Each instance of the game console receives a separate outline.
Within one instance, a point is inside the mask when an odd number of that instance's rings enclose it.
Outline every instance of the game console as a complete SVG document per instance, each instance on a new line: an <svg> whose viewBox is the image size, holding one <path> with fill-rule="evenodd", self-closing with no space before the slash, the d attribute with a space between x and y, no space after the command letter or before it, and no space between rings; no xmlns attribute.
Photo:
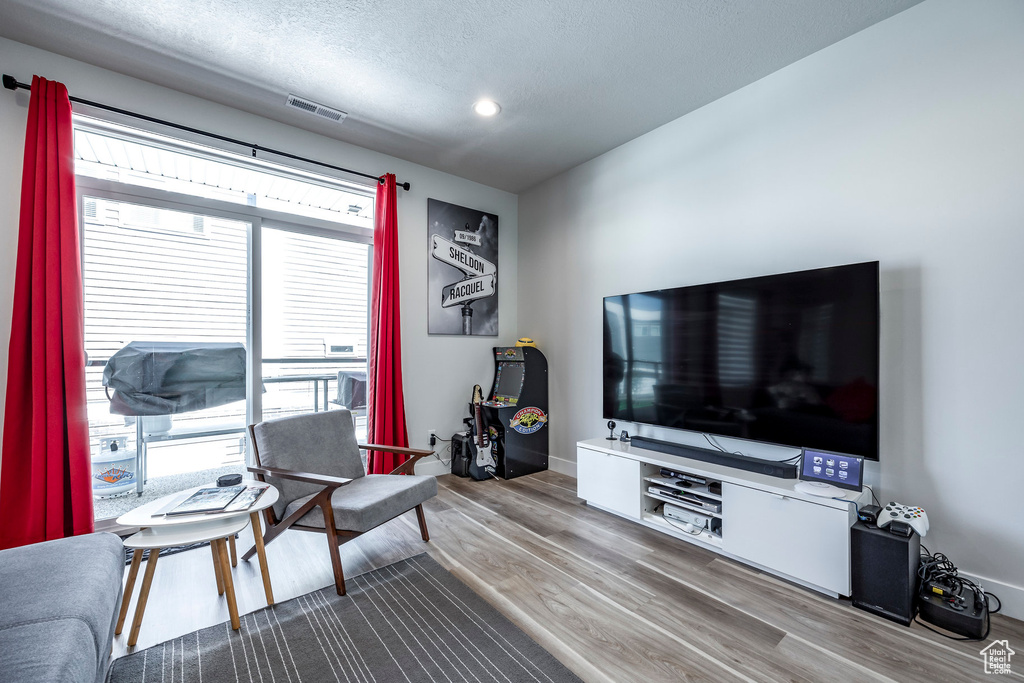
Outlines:
<svg viewBox="0 0 1024 683"><path fill-rule="evenodd" d="M711 516L670 504L671 503L665 503L663 512L664 516L684 524L690 524L698 528L707 528Z"/></svg>
<svg viewBox="0 0 1024 683"><path fill-rule="evenodd" d="M666 502L663 507L663 515L666 519L676 523L689 533L696 533L705 529L716 535L721 535L721 520L712 516L671 504Z"/></svg>
<svg viewBox="0 0 1024 683"><path fill-rule="evenodd" d="M917 532L921 537L925 536L929 528L928 516L922 507L909 506L894 502L889 502L877 515L877 526L884 529L895 523L895 527L891 531L904 535L910 535L905 531L907 527L912 530Z"/></svg>

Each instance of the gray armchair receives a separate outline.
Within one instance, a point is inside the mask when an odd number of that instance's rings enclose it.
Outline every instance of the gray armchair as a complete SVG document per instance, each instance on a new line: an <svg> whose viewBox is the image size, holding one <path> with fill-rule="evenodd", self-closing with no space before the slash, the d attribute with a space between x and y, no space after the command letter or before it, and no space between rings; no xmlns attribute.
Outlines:
<svg viewBox="0 0 1024 683"><path fill-rule="evenodd" d="M269 543L289 528L326 534L338 595L345 595L345 584L339 549L339 545L415 508L423 541L430 541L421 504L436 495L438 486L433 476L413 476L414 463L432 451L376 445L359 445L356 440L351 412L342 409L271 420L248 426L257 466L248 468L259 480L275 485L281 494L277 503L264 511L266 527L262 542ZM412 457L388 475L365 475L360 449L398 453ZM255 545L242 558L248 560L256 551Z"/></svg>

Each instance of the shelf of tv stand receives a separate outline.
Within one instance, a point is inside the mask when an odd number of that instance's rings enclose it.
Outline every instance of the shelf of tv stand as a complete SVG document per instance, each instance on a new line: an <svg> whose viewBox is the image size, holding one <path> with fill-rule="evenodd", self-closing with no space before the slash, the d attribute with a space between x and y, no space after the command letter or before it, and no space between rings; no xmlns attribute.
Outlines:
<svg viewBox="0 0 1024 683"><path fill-rule="evenodd" d="M712 546L716 549L721 550L722 546L722 537L718 535L713 534L706 529L697 534L693 534L673 525L660 514L652 513L643 513L642 517L642 521L649 526L663 532L688 541L703 543Z"/></svg>
<svg viewBox="0 0 1024 683"><path fill-rule="evenodd" d="M649 498L673 504L686 509L712 517L722 519L722 514L703 508L699 505L676 499L669 496L662 496L645 491L642 491L643 495Z"/></svg>
<svg viewBox="0 0 1024 683"><path fill-rule="evenodd" d="M644 481L660 485L673 487L678 489L682 492L689 492L699 496L721 501L723 496L710 491L702 490L693 491L690 487L673 484L664 484L664 477L656 476L645 476ZM722 484L716 480L712 480L713 483Z"/></svg>

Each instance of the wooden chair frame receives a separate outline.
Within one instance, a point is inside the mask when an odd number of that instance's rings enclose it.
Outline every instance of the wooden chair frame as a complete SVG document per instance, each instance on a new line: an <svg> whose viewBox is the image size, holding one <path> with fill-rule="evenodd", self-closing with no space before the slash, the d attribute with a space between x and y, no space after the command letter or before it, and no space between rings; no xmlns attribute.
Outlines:
<svg viewBox="0 0 1024 683"><path fill-rule="evenodd" d="M248 429L256 464L247 468L260 481L265 483L268 476L320 485L325 487L296 510L283 519L279 520L272 506L263 510L267 530L262 535L263 545L268 544L289 529L326 534L335 581L337 595L346 595L346 590L339 546L365 533L336 528L331 498L335 490L350 483L351 479L262 466L254 431L255 425L249 425ZM433 451L369 444L359 444L358 449L393 453L411 456L409 460L392 470L389 475L413 474L415 463L422 458L433 454ZM323 528L297 524L315 505L321 508L325 523ZM421 504L415 507L422 539L427 542L429 538L424 512ZM243 560L248 560L257 552L256 544L243 555ZM260 534L260 529L253 528L253 534Z"/></svg>

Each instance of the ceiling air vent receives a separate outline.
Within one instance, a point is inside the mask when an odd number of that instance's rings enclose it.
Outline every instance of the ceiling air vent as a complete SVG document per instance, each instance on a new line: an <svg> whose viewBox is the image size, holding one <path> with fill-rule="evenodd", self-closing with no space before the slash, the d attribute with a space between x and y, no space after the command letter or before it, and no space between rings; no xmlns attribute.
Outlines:
<svg viewBox="0 0 1024 683"><path fill-rule="evenodd" d="M342 111L331 108L291 94L289 94L286 102L287 106L291 107L340 123L347 117L347 113Z"/></svg>

